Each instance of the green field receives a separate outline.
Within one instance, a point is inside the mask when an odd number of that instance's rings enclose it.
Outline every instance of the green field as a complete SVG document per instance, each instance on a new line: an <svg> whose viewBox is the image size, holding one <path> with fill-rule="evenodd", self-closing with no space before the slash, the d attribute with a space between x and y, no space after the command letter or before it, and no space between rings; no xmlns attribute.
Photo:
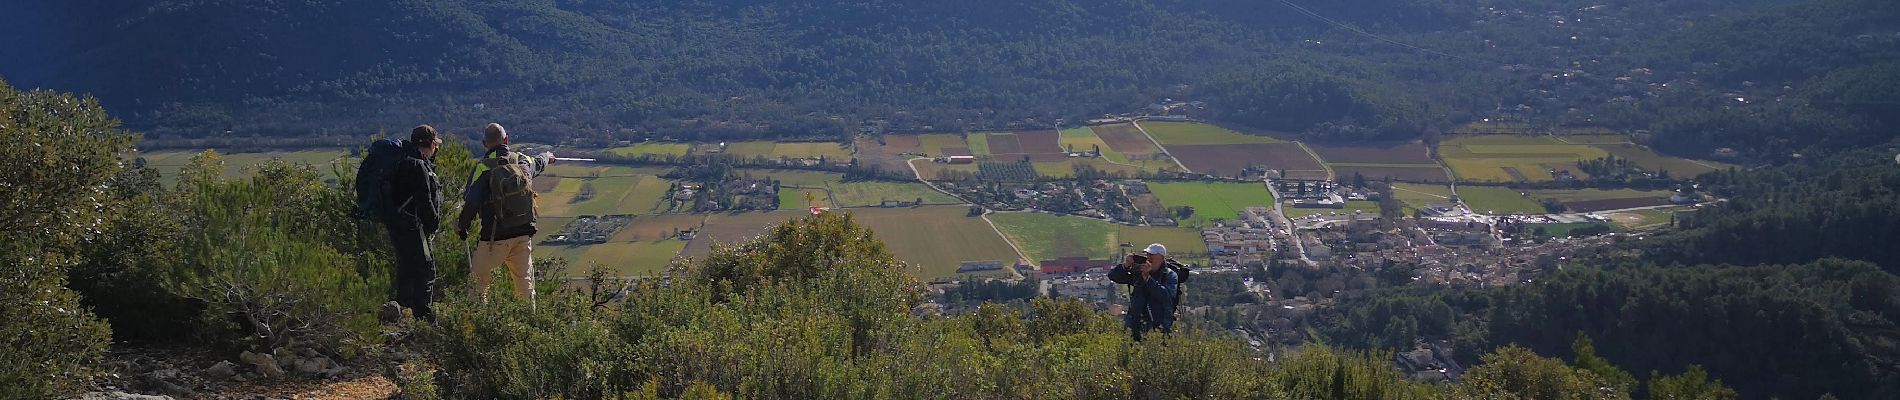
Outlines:
<svg viewBox="0 0 1900 400"><path fill-rule="evenodd" d="M968 147L968 145L959 134L927 134L918 136L920 144L919 147L926 153L933 156L942 156L944 148Z"/></svg>
<svg viewBox="0 0 1900 400"><path fill-rule="evenodd" d="M852 149L835 142L793 142L789 143L777 143L769 157L812 158L823 157L829 160L847 160L852 157Z"/></svg>
<svg viewBox="0 0 1900 400"><path fill-rule="evenodd" d="M1583 134L1581 135L1567 135L1555 137L1558 141L1569 144L1609 145L1614 144L1627 144L1632 142L1628 136L1619 134Z"/></svg>
<svg viewBox="0 0 1900 400"><path fill-rule="evenodd" d="M1527 229L1532 230L1539 228L1543 228L1548 236L1555 237L1569 237L1571 231L1582 228L1598 226L1607 226L1611 228L1612 232L1623 231L1622 227L1616 225L1598 222L1586 222L1582 223L1563 223L1541 224L1533 224L1527 225Z"/></svg>
<svg viewBox="0 0 1900 400"><path fill-rule="evenodd" d="M1284 141L1266 136L1250 135L1207 124L1187 122L1142 121L1137 124L1162 145L1206 145L1229 144L1271 143L1279 143Z"/></svg>
<svg viewBox="0 0 1900 400"><path fill-rule="evenodd" d="M979 132L977 133L972 133L967 136L967 141L968 147L974 156L981 157L992 155L988 142L988 137L992 134L1003 135L1009 133L1003 132L999 132L985 133Z"/></svg>
<svg viewBox="0 0 1900 400"><path fill-rule="evenodd" d="M1648 228L1668 225L1672 220L1672 215L1681 212L1691 212L1695 209L1688 207L1665 207L1607 214L1608 218L1615 224L1623 228L1634 229Z"/></svg>
<svg viewBox="0 0 1900 400"><path fill-rule="evenodd" d="M1283 208L1287 217L1294 219L1315 215L1350 215L1356 212L1362 215L1378 216L1380 211L1377 202L1367 201L1348 201L1343 209L1319 208L1300 208L1289 206Z"/></svg>
<svg viewBox="0 0 1900 400"><path fill-rule="evenodd" d="M1076 152L1086 152L1097 149L1101 151L1102 157L1114 162L1123 163L1128 163L1126 156L1110 147L1094 133L1092 129L1086 126L1071 128L1061 130L1058 144L1067 151L1071 149Z"/></svg>
<svg viewBox="0 0 1900 400"><path fill-rule="evenodd" d="M1533 199L1553 199L1564 202L1636 198L1666 198L1671 196L1673 192L1665 190L1646 191L1630 189L1605 190L1597 189L1560 190L1555 189L1541 189L1528 192Z"/></svg>
<svg viewBox="0 0 1900 400"><path fill-rule="evenodd" d="M572 204L572 215L605 215L642 212L648 211L647 209L635 210L619 210L621 200L630 193L641 177L604 177L588 179L564 179L564 183L568 181L580 181L584 185L591 185L594 191L593 196L588 200Z"/></svg>
<svg viewBox="0 0 1900 400"><path fill-rule="evenodd" d="M879 181L860 181L862 182L832 183L828 186L842 207L878 206L883 200L912 201L921 198L925 204L956 204L960 202L950 196L934 190L923 184ZM803 203L802 195L798 195L798 205Z"/></svg>
<svg viewBox="0 0 1900 400"><path fill-rule="evenodd" d="M816 205L821 207L836 208L840 205L831 203L827 192L821 187L804 187L782 186L779 192L779 209L801 209L808 206L806 194L811 194L810 205Z"/></svg>
<svg viewBox="0 0 1900 400"><path fill-rule="evenodd" d="M1153 194L1168 208L1186 206L1194 208L1194 215L1186 220L1179 221L1181 226L1200 227L1206 226L1209 219L1234 219L1238 212L1249 206L1272 207L1274 200L1269 190L1262 184L1257 183L1195 182L1156 182L1147 184Z"/></svg>
<svg viewBox="0 0 1900 400"><path fill-rule="evenodd" d="M1036 262L1063 257L1086 257L1094 259L1105 259L1113 256L1116 251L1115 234L1117 230L1115 224L1093 219L1034 212L1003 212L990 214L989 219Z"/></svg>
<svg viewBox="0 0 1900 400"><path fill-rule="evenodd" d="M1701 161L1665 156L1657 153L1648 148L1632 144L1604 145L1600 147L1619 158L1627 159L1644 169L1654 171L1667 171L1673 178L1690 178L1704 173L1729 169L1732 165L1709 161Z"/></svg>
<svg viewBox="0 0 1900 400"><path fill-rule="evenodd" d="M1394 197L1409 209L1417 209L1429 204L1451 204L1449 197L1451 193L1450 187L1446 185L1439 185L1404 183L1394 183L1392 192Z"/></svg>
<svg viewBox="0 0 1900 400"><path fill-rule="evenodd" d="M1207 247L1198 229L1188 228L1144 226L1133 226L1117 225L1117 243L1127 243L1132 246L1130 251L1143 248L1150 243L1161 243L1169 249L1171 257L1186 262L1206 262Z"/></svg>
<svg viewBox="0 0 1900 400"><path fill-rule="evenodd" d="M730 155L745 158L750 158L762 156L769 158L777 158L773 154L774 149L779 144L769 141L750 141L746 142L729 142L725 143L724 153ZM713 153L710 150L718 148L718 144L698 144L701 154Z"/></svg>
<svg viewBox="0 0 1900 400"><path fill-rule="evenodd" d="M681 143L655 142L646 142L628 146L609 149L609 152L616 155L629 157L643 155L667 155L682 156L688 153L691 147L691 144Z"/></svg>
<svg viewBox="0 0 1900 400"><path fill-rule="evenodd" d="M679 255L688 242L675 239L635 242L615 242L579 247L585 250L572 264L569 272L571 276L579 276L588 273L591 265L598 264L606 266L612 271L620 276L647 276L659 274L673 258Z"/></svg>
<svg viewBox="0 0 1900 400"><path fill-rule="evenodd" d="M1002 261L1006 266L1014 264L1018 258L1008 243L980 218L967 216L968 208L963 206L927 206L914 209L886 209L876 208L854 209L849 211L859 223L873 230L877 235L899 259L911 263L918 278L928 280L957 276L956 270L962 261ZM1007 275L1009 272L994 272L986 275Z"/></svg>
<svg viewBox="0 0 1900 400"><path fill-rule="evenodd" d="M307 150L276 152L217 154L225 167L221 178L228 179L247 176L247 167L275 159L315 166L321 177L333 178L331 161L342 161L353 164L361 160L348 158L349 151L342 149L313 149ZM146 165L158 171L164 184L169 185L175 182L178 174L189 164L192 158L202 153L202 151L165 150L146 153L140 153L138 157L145 159ZM349 165L345 172L354 172L354 165Z"/></svg>
<svg viewBox="0 0 1900 400"><path fill-rule="evenodd" d="M1458 136L1439 144L1439 153L1460 181L1495 182L1517 182L1519 177L1509 173L1514 170L1526 181L1540 182L1554 180L1556 176L1548 171L1552 169L1569 171L1576 177L1587 177L1575 167L1578 161L1601 158L1609 154L1602 149L1588 145L1565 144L1547 136L1505 135L1482 135L1478 136Z"/></svg>
<svg viewBox="0 0 1900 400"><path fill-rule="evenodd" d="M1503 187L1483 186L1460 186L1457 190L1460 198L1473 212L1481 214L1545 214L1545 208L1535 200L1522 196L1517 190Z"/></svg>

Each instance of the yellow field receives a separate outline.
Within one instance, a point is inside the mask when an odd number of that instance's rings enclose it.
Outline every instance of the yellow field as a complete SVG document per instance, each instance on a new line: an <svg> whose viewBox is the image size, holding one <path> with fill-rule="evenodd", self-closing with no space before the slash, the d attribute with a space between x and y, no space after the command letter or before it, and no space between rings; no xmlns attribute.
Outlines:
<svg viewBox="0 0 1900 400"><path fill-rule="evenodd" d="M967 216L968 207L959 206L927 206L915 209L855 209L850 211L859 223L873 230L899 259L912 263L916 268L914 273L918 278L926 280L955 276L960 261L1002 260L1006 266L1014 264L1018 258L1008 243L980 218Z"/></svg>
<svg viewBox="0 0 1900 400"><path fill-rule="evenodd" d="M605 266L620 276L643 276L654 275L662 271L667 264L680 254L687 242L675 239L635 242L614 242L579 247L584 251L577 260L571 260L570 275L582 275L588 273L591 266L597 264Z"/></svg>
<svg viewBox="0 0 1900 400"><path fill-rule="evenodd" d="M1553 169L1567 171L1580 178L1588 177L1575 167L1578 161L1600 158L1610 154L1604 150L1590 145L1564 144L1553 138L1544 136L1504 135L1485 135L1481 136L1458 136L1439 144L1439 152L1446 165L1451 168L1459 180L1482 182L1513 182L1518 178L1511 175L1507 168L1517 171L1525 181L1548 181L1556 179L1549 171Z"/></svg>

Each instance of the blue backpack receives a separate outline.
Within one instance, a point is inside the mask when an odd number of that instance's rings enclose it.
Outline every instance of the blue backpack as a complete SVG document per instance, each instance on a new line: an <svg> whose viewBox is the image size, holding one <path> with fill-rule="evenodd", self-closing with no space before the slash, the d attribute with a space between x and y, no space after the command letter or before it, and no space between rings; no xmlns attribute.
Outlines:
<svg viewBox="0 0 1900 400"><path fill-rule="evenodd" d="M370 144L358 169L355 180L356 207L351 214L355 218L381 222L390 220L394 212L390 200L390 179L403 157L402 144L395 139L385 138L374 141Z"/></svg>

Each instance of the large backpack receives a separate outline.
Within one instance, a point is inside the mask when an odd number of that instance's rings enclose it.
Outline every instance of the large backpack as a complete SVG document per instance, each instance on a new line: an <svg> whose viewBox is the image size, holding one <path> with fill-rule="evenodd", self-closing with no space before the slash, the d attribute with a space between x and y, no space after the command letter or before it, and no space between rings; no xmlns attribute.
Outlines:
<svg viewBox="0 0 1900 400"><path fill-rule="evenodd" d="M532 188L532 174L525 163L532 163L523 154L511 151L495 157L486 158L481 161L487 172L487 192L486 207L494 211L493 219L487 222L486 229L500 230L533 224L537 217L534 201L537 195Z"/></svg>
<svg viewBox="0 0 1900 400"><path fill-rule="evenodd" d="M356 207L351 214L354 218L376 221L389 221L394 214L394 208L390 203L390 180L403 158L402 144L395 139L385 138L374 141L369 145L355 178Z"/></svg>

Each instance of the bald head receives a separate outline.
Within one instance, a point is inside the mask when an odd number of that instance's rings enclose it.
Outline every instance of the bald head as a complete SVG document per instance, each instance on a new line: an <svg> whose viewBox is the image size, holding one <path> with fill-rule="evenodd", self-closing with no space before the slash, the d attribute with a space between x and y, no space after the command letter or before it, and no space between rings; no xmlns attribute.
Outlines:
<svg viewBox="0 0 1900 400"><path fill-rule="evenodd" d="M508 143L508 136L503 126L497 123L490 123L485 126L483 141L484 147L491 148Z"/></svg>

